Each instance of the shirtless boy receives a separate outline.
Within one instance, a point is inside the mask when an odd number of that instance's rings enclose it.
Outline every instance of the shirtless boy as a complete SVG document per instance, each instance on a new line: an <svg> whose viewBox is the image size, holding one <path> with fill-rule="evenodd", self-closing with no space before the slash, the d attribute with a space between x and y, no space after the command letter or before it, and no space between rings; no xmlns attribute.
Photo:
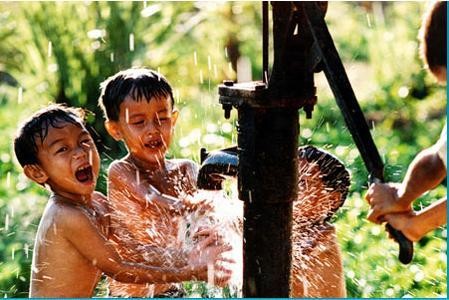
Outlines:
<svg viewBox="0 0 449 300"><path fill-rule="evenodd" d="M111 208L112 239L116 242L116 250L129 261L140 262L158 257L157 251L152 253L143 253L139 250L146 245L159 246L159 252L164 252L169 259L160 258L158 261L161 266L178 267L178 258L182 253L180 241L177 240L178 226L176 207L181 208L186 198L195 191L197 167L192 161L177 159L166 159L165 156L171 143L178 112L174 106L172 88L163 76L151 70L142 68L124 70L110 77L101 85L102 89L99 102L106 116L105 126L108 132L115 140L124 142L129 152L126 156L110 164L108 176L108 197ZM154 285L150 287L145 285L124 285L111 280L109 288L112 296L153 297L168 296L183 296L182 287L171 284ZM134 246L130 247L130 240Z"/></svg>
<svg viewBox="0 0 449 300"><path fill-rule="evenodd" d="M207 280L207 264L214 264L217 256L230 248L217 244L215 236L210 235L176 268L145 265L122 261L119 255L106 239L108 228L107 206L104 196L94 191L99 168L99 156L92 139L85 127L80 112L74 109L58 105L53 105L39 111L21 125L14 142L15 154L27 177L39 184L45 186L52 192L40 222L34 247L30 292L30 297L91 297L102 272L117 280L127 282L166 282L196 279Z"/></svg>

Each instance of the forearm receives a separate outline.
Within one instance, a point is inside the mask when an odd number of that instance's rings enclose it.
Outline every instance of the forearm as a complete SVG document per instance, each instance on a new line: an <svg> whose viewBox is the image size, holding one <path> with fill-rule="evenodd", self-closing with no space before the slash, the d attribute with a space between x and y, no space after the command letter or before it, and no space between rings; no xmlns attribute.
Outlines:
<svg viewBox="0 0 449 300"><path fill-rule="evenodd" d="M446 175L446 170L443 163L435 151L433 147L421 151L412 162L409 167L398 194L399 205L406 206L422 195L424 193L436 187L443 180Z"/></svg>
<svg viewBox="0 0 449 300"><path fill-rule="evenodd" d="M125 263L120 263L120 265L117 272L111 272L107 275L115 279L115 280L127 283L157 283L178 282L191 280L198 277L198 270L193 270L189 267L179 268L164 268L144 266L140 264L130 263L123 262Z"/></svg>
<svg viewBox="0 0 449 300"><path fill-rule="evenodd" d="M178 269L186 267L188 263L186 254L183 250L179 249L169 248L164 248L152 246L145 246L141 248L140 247L139 251L145 259L145 264L150 264L154 266L174 268L178 268Z"/></svg>
<svg viewBox="0 0 449 300"><path fill-rule="evenodd" d="M447 201L445 197L422 210L418 212L412 221L413 227L417 232L417 234L421 237L433 230L437 228L446 224L447 222L447 215L446 211L447 205Z"/></svg>

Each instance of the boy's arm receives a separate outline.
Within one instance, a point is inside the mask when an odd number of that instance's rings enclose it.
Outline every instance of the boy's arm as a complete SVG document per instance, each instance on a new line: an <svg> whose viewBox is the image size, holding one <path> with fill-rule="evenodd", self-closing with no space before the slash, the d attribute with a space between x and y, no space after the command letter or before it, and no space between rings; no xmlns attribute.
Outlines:
<svg viewBox="0 0 449 300"><path fill-rule="evenodd" d="M65 208L66 212L57 219L66 239L76 248L78 252L98 268L109 276L119 281L131 283L144 283L148 282L155 283L176 282L194 279L205 280L207 277L207 266L209 262L213 264L218 255L229 249L225 246L220 246L208 247L209 251L204 255L203 260L199 260L182 268L162 268L127 262L123 262L115 250L99 232L93 221L86 213L79 209L75 208ZM209 245L216 243L215 239L211 235L205 243Z"/></svg>
<svg viewBox="0 0 449 300"><path fill-rule="evenodd" d="M385 215L385 220L395 228L401 231L409 239L413 241L418 241L429 232L447 223L447 202L445 197L422 210L417 212L401 213L389 214Z"/></svg>

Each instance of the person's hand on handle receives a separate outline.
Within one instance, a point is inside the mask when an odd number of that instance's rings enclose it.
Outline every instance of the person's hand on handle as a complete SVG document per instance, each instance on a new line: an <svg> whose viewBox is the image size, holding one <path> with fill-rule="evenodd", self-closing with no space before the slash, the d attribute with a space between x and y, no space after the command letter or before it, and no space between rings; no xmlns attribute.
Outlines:
<svg viewBox="0 0 449 300"><path fill-rule="evenodd" d="M400 184L392 183L374 183L371 184L365 197L370 206L370 210L367 217L369 221L380 224L386 221L384 217L386 214L397 213L410 213L412 210L411 205L408 203L404 205L404 202L399 201L400 199L399 195L400 191Z"/></svg>

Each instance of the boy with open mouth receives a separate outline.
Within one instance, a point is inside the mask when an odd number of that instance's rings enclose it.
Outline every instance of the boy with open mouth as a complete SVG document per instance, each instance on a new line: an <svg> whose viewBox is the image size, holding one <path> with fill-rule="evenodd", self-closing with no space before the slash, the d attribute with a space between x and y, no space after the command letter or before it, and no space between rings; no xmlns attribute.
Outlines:
<svg viewBox="0 0 449 300"><path fill-rule="evenodd" d="M217 243L217 237L210 235L199 245L186 255L186 259L176 268L156 266L149 261L146 265L123 261L108 240L109 222L107 201L103 195L94 191L100 166L98 153L94 143L84 124L82 115L79 110L58 105L53 105L39 111L21 125L14 141L15 154L27 177L50 190L51 194L40 222L34 247L30 292L30 297L90 297L103 272L115 279L123 282L154 283L207 278L207 267L217 261L217 257L230 248Z"/></svg>

